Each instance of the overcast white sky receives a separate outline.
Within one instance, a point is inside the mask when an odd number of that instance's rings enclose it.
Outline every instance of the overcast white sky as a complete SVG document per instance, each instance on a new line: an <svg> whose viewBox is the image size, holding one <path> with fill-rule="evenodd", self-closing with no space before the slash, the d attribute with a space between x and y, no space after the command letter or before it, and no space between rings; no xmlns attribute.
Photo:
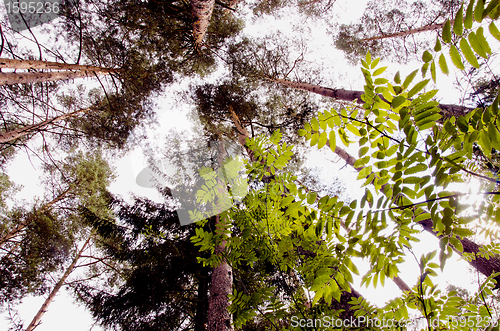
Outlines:
<svg viewBox="0 0 500 331"><path fill-rule="evenodd" d="M321 49L313 60L324 64L324 69L334 82L341 83L343 88L362 89L363 81L359 67L350 67L343 58L343 54L329 45L333 42L319 23L312 34L315 38L310 44L316 49ZM43 318L43 322L36 331L57 331L61 330L84 331L90 330L92 322L88 314L83 308L73 304L73 300L63 291L50 306ZM111 187L112 192L126 196L129 192L161 201L155 190L139 187L135 182L136 175L147 165L139 147L126 157L114 164L118 177ZM190 128L186 115L189 109L177 103L172 97L176 91L183 91L187 85L170 87L164 98L158 105L159 120L161 129L153 133L156 141L161 141L161 136L171 128L181 130ZM323 169L322 177L326 179L333 176L341 178L346 183L347 192L351 198L360 197L362 191L355 182L357 174L341 162L334 164L329 160L336 160L334 154L316 151L312 151L308 160L308 166L319 166ZM37 169L32 167L24 153L19 153L19 155L9 168L9 174L15 183L22 184L25 188L19 196L30 201L33 196L43 196L43 191L39 184ZM347 23L359 19L367 0L340 0L336 3L338 16L337 22ZM456 256L447 265L444 276L440 277L440 284L445 285L448 279L453 279L453 284L470 288L470 280L473 276L465 275L465 262L454 262ZM366 298L381 306L400 292L391 281L386 281L385 288L368 289L355 286ZM27 298L18 309L27 326L38 310L44 298ZM457 96L452 90L453 74L448 79L441 74L438 79L441 97L448 103L456 102ZM427 234L421 234L422 243L415 246L416 256L428 252L429 246L436 250L438 246L435 238ZM400 276L411 286L415 283L418 270L417 264L411 260L405 266ZM268 29L273 28L285 34L290 34L292 25L283 20L269 22ZM417 62L403 67L391 66L401 71L403 77L420 66ZM4 316L0 315L0 330L7 329ZM361 274L367 271L366 265L358 263ZM385 77L393 77L396 69L390 69ZM357 156L356 148L350 152ZM102 330L98 327L93 327L93 331ZM444 90L449 87L449 91Z"/></svg>

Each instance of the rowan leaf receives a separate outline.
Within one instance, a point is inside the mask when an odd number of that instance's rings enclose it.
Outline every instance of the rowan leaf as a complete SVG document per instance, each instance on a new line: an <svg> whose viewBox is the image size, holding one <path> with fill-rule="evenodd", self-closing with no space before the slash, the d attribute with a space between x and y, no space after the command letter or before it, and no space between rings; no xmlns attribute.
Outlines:
<svg viewBox="0 0 500 331"><path fill-rule="evenodd" d="M470 32L468 39L470 44L476 53L480 55L482 57L486 59L488 57L485 51L482 47L480 43L479 39L475 33L474 32Z"/></svg>
<svg viewBox="0 0 500 331"><path fill-rule="evenodd" d="M454 33L458 36L462 35L463 33L463 3L458 12L455 16L454 24L453 29Z"/></svg>
<svg viewBox="0 0 500 331"><path fill-rule="evenodd" d="M500 32L494 23L492 21L489 26L489 30L492 36L496 38L499 42L500 40Z"/></svg>
<svg viewBox="0 0 500 331"><path fill-rule="evenodd" d="M475 0L470 0L469 4L467 8L465 17L464 22L464 26L466 29L470 29L472 28L473 20L473 12L474 4Z"/></svg>
<svg viewBox="0 0 500 331"><path fill-rule="evenodd" d="M336 146L336 136L334 131L332 129L329 134L329 143L330 149L334 152L335 152Z"/></svg>
<svg viewBox="0 0 500 331"><path fill-rule="evenodd" d="M454 64L458 69L462 70L465 68L460 55L455 45L451 45L450 50L450 55L451 59Z"/></svg>
<svg viewBox="0 0 500 331"><path fill-rule="evenodd" d="M447 65L446 60L443 54L441 54L439 58L439 65L442 72L447 75L449 74L449 70Z"/></svg>
<svg viewBox="0 0 500 331"><path fill-rule="evenodd" d="M426 50L427 51L424 51L422 58L423 61L427 63L428 62L432 61L433 57L431 53L430 52Z"/></svg>
<svg viewBox="0 0 500 331"><path fill-rule="evenodd" d="M460 39L460 48L466 59L473 67L478 68L479 68L479 64L475 55L465 38Z"/></svg>
<svg viewBox="0 0 500 331"><path fill-rule="evenodd" d="M481 23L483 18L484 6L484 0L478 0L478 2L474 10L474 20L479 23Z"/></svg>
<svg viewBox="0 0 500 331"><path fill-rule="evenodd" d="M449 18L444 25L443 28L442 34L442 38L443 42L448 43L452 42L451 41L451 24Z"/></svg>

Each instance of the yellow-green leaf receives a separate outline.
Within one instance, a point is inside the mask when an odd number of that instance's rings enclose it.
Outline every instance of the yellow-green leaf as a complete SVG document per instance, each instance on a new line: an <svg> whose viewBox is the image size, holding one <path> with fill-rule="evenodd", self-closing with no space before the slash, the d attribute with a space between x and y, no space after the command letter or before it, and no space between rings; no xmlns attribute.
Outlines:
<svg viewBox="0 0 500 331"><path fill-rule="evenodd" d="M473 52L466 39L464 38L462 38L460 42L460 48L466 59L473 67L478 68L479 68L479 64Z"/></svg>
<svg viewBox="0 0 500 331"><path fill-rule="evenodd" d="M401 84L400 72L398 71L395 75L394 80L396 84Z"/></svg>
<svg viewBox="0 0 500 331"><path fill-rule="evenodd" d="M313 117L311 120L311 126L314 131L318 131L319 129L319 123L317 119L318 118Z"/></svg>
<svg viewBox="0 0 500 331"><path fill-rule="evenodd" d="M499 0L491 0L487 7L484 9L482 17L483 19L490 14L495 7L499 4Z"/></svg>
<svg viewBox="0 0 500 331"><path fill-rule="evenodd" d="M442 34L442 38L445 43L450 43L451 41L451 24L449 19L448 19L445 24L443 28Z"/></svg>
<svg viewBox="0 0 500 331"><path fill-rule="evenodd" d="M481 46L481 45L478 38L474 32L470 32L469 37L468 35L469 42L472 47L477 54L484 58L487 58L487 55L485 51Z"/></svg>
<svg viewBox="0 0 500 331"><path fill-rule="evenodd" d="M322 132L319 138L318 145L318 149L320 149L326 145L327 139L327 134L324 130L324 132Z"/></svg>
<svg viewBox="0 0 500 331"><path fill-rule="evenodd" d="M426 51L428 50L424 51L422 58L423 61L427 63L428 62L430 62L433 58L432 54L428 51Z"/></svg>
<svg viewBox="0 0 500 331"><path fill-rule="evenodd" d="M434 47L434 51L437 52L441 51L441 43L439 39L440 38L436 38L436 43Z"/></svg>
<svg viewBox="0 0 500 331"><path fill-rule="evenodd" d="M458 36L462 35L463 31L463 3L455 17L453 29L454 33Z"/></svg>
<svg viewBox="0 0 500 331"><path fill-rule="evenodd" d="M449 74L449 70L447 65L446 60L443 54L441 54L439 58L439 63L438 61L441 70L444 74L448 75Z"/></svg>
<svg viewBox="0 0 500 331"><path fill-rule="evenodd" d="M402 88L407 88L411 83L417 74L418 73L418 69L410 73L405 79L405 80L402 85L404 87Z"/></svg>
<svg viewBox="0 0 500 331"><path fill-rule="evenodd" d="M386 67L381 67L374 71L373 76L376 76L381 74L388 68Z"/></svg>
<svg viewBox="0 0 500 331"><path fill-rule="evenodd" d="M485 37L484 36L484 31L483 27L479 27L476 32L476 36L480 46L487 54L492 54L491 49Z"/></svg>
<svg viewBox="0 0 500 331"><path fill-rule="evenodd" d="M500 32L494 23L492 22L489 26L489 30L492 36L496 38L499 42L500 40Z"/></svg>
<svg viewBox="0 0 500 331"><path fill-rule="evenodd" d="M336 136L334 130L331 130L329 134L329 145L332 151L335 152L336 146Z"/></svg>
<svg viewBox="0 0 500 331"><path fill-rule="evenodd" d="M416 84L408 93L408 98L410 98L412 97L419 92L428 84L429 80L429 79L422 81Z"/></svg>
<svg viewBox="0 0 500 331"><path fill-rule="evenodd" d="M432 60L430 69L431 73L431 76L434 83L436 83L436 72L435 61L433 61Z"/></svg>
<svg viewBox="0 0 500 331"><path fill-rule="evenodd" d="M473 20L473 16L474 0L471 0L469 3L468 8L467 6L466 14L464 22L464 26L466 29L470 29L472 28Z"/></svg>
<svg viewBox="0 0 500 331"><path fill-rule="evenodd" d="M479 0L474 10L474 20L479 23L481 23L483 18L484 4L484 0Z"/></svg>
<svg viewBox="0 0 500 331"><path fill-rule="evenodd" d="M455 45L451 45L450 50L450 55L451 59L454 64L458 69L463 70L464 68L464 66L459 53Z"/></svg>

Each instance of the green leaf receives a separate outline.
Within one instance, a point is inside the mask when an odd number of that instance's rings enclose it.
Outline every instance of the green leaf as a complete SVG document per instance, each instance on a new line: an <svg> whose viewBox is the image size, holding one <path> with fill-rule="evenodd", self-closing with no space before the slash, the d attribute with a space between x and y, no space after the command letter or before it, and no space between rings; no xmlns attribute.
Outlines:
<svg viewBox="0 0 500 331"><path fill-rule="evenodd" d="M450 50L450 56L454 64L458 69L462 70L465 68L461 59L461 57L455 45L451 45Z"/></svg>
<svg viewBox="0 0 500 331"><path fill-rule="evenodd" d="M400 72L398 71L395 75L394 80L396 84L401 84Z"/></svg>
<svg viewBox="0 0 500 331"><path fill-rule="evenodd" d="M445 43L450 43L451 41L451 24L449 19L448 19L445 24L443 28L442 34L442 38Z"/></svg>
<svg viewBox="0 0 500 331"><path fill-rule="evenodd" d="M319 136L318 133L314 133L311 138L310 145L311 147L315 146L318 141Z"/></svg>
<svg viewBox="0 0 500 331"><path fill-rule="evenodd" d="M369 51L368 51L366 55L366 62L369 66L370 65L372 61L371 60L371 55Z"/></svg>
<svg viewBox="0 0 500 331"><path fill-rule="evenodd" d="M464 26L466 29L470 29L472 28L473 20L473 16L474 0L471 0L469 3L468 8L467 6L466 14L464 22Z"/></svg>
<svg viewBox="0 0 500 331"><path fill-rule="evenodd" d="M336 136L334 131L332 129L329 134L329 143L330 149L334 152L335 152L336 144Z"/></svg>
<svg viewBox="0 0 500 331"><path fill-rule="evenodd" d="M303 129L299 129L298 131L298 135L301 136L305 136L307 133L307 131Z"/></svg>
<svg viewBox="0 0 500 331"><path fill-rule="evenodd" d="M431 76L434 83L436 83L436 72L435 61L433 61L432 60L430 69L431 73Z"/></svg>
<svg viewBox="0 0 500 331"><path fill-rule="evenodd" d="M460 48L466 59L473 67L478 68L479 68L479 64L476 57L468 43L466 39L462 38L460 41Z"/></svg>
<svg viewBox="0 0 500 331"><path fill-rule="evenodd" d="M491 13L495 7L499 4L499 0L491 0L487 7L484 9L482 17L483 19Z"/></svg>
<svg viewBox="0 0 500 331"><path fill-rule="evenodd" d="M449 70L447 65L446 60L443 54L441 54L439 58L439 65L442 72L447 75L449 74Z"/></svg>
<svg viewBox="0 0 500 331"><path fill-rule="evenodd" d="M377 66L380 60L380 58L376 58L371 64L370 68L373 69Z"/></svg>
<svg viewBox="0 0 500 331"><path fill-rule="evenodd" d="M406 98L404 96L400 95L396 97L392 100L392 101L391 105L393 109L396 109L406 101Z"/></svg>
<svg viewBox="0 0 500 331"><path fill-rule="evenodd" d="M489 26L489 30L492 36L496 38L499 42L500 40L500 32L494 23L492 21Z"/></svg>
<svg viewBox="0 0 500 331"><path fill-rule="evenodd" d="M318 131L319 129L319 123L317 119L318 118L313 117L311 120L311 126L314 131Z"/></svg>
<svg viewBox="0 0 500 331"><path fill-rule="evenodd" d="M472 47L477 54L486 59L488 57L485 51L481 46L479 39L474 32L470 32L469 37L468 35L469 42Z"/></svg>
<svg viewBox="0 0 500 331"><path fill-rule="evenodd" d="M438 37L436 40L436 43L434 47L434 51L437 52L441 51L441 43Z"/></svg>
<svg viewBox="0 0 500 331"><path fill-rule="evenodd" d="M474 20L479 23L481 23L483 18L484 4L484 0L479 0L474 10Z"/></svg>
<svg viewBox="0 0 500 331"><path fill-rule="evenodd" d="M479 44L483 51L487 54L492 54L491 49L485 37L484 36L484 31L483 27L479 27L476 32L476 36L478 40Z"/></svg>
<svg viewBox="0 0 500 331"><path fill-rule="evenodd" d="M410 98L417 94L419 92L427 85L430 80L431 79L427 79L427 80L422 81L416 84L408 93L408 98Z"/></svg>
<svg viewBox="0 0 500 331"><path fill-rule="evenodd" d="M423 61L427 63L428 62L430 62L433 58L432 54L428 51L426 51L428 50L424 51L422 58Z"/></svg>
<svg viewBox="0 0 500 331"><path fill-rule="evenodd" d="M458 36L462 35L463 31L463 3L457 14L456 13L453 29L454 33Z"/></svg>
<svg viewBox="0 0 500 331"><path fill-rule="evenodd" d="M383 73L387 68L388 67L381 67L374 71L373 76L377 76Z"/></svg>
<svg viewBox="0 0 500 331"><path fill-rule="evenodd" d="M316 200L318 194L316 193L318 192L309 192L307 196L307 200L308 204L313 204Z"/></svg>
<svg viewBox="0 0 500 331"><path fill-rule="evenodd" d="M418 69L410 73L405 79L402 85L405 89L409 86L417 74L418 73Z"/></svg>
<svg viewBox="0 0 500 331"><path fill-rule="evenodd" d="M328 138L327 139L327 134L324 130L324 132L322 132L319 138L318 145L318 149L320 149L325 146Z"/></svg>

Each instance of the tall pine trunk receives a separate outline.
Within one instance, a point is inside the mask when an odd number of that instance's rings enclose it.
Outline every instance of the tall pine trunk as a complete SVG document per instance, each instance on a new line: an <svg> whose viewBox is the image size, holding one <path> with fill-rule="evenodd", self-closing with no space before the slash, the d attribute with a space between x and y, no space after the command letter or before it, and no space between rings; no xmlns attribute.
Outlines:
<svg viewBox="0 0 500 331"><path fill-rule="evenodd" d="M193 35L194 39L195 49L199 50L209 25L212 14L214 8L215 0L190 0L191 8L192 15L195 22L193 24Z"/></svg>
<svg viewBox="0 0 500 331"><path fill-rule="evenodd" d="M54 299L58 292L62 287L65 283L68 277L74 269L77 263L84 251L88 245L94 233L91 233L88 238L85 242L82 247L74 258L72 262L63 275L52 290L48 297L43 304L29 325L26 329L26 331L33 331L41 322L42 317L47 311L50 304Z"/></svg>
<svg viewBox="0 0 500 331"><path fill-rule="evenodd" d="M429 24L421 27L393 33L385 34L380 35L372 37L360 39L361 42L365 42L390 38L402 37L414 34L441 29L444 25L446 23L441 23L437 24Z"/></svg>
<svg viewBox="0 0 500 331"><path fill-rule="evenodd" d="M28 134L42 130L50 124L56 123L78 115L78 114L86 112L90 110L90 108L85 108L87 109L82 109L77 111L51 118L35 124L27 125L23 127L0 134L0 144L8 142L22 137Z"/></svg>
<svg viewBox="0 0 500 331"><path fill-rule="evenodd" d="M475 259L468 263L475 269L484 275L488 277L495 272L500 272L500 258L496 257L490 257L489 259L479 256L480 250L482 246L477 244L466 238L456 237L461 243L463 247L463 252L456 250L458 249L453 248L455 252L461 256L465 253L470 253L475 255ZM354 164L357 160L344 150L337 146L334 153L336 154L357 171L361 171L363 167L354 168ZM433 228L433 223L431 219L426 219L418 222L422 226L424 230L432 234L437 238L443 237L437 233ZM494 278L497 282L495 288L500 289L500 275ZM329 145L329 141L327 141L327 145Z"/></svg>
<svg viewBox="0 0 500 331"><path fill-rule="evenodd" d="M231 267L222 256L221 264L213 268L211 278L209 302L207 321L208 321L208 331L233 331L232 320L232 314L227 310L230 304L228 295L232 294L233 275ZM222 168L224 159L226 158L227 154L222 140L219 138L218 145L219 150L218 159L219 168ZM223 232L223 228L228 221L224 216L221 220L220 214L216 214L215 232ZM215 254L222 255L225 249L226 240L224 238L215 248ZM217 184L220 188L219 197L222 197L227 194L223 181L219 179Z"/></svg>
<svg viewBox="0 0 500 331"><path fill-rule="evenodd" d="M2 248L7 242L18 234L27 227L30 223L34 221L38 215L43 213L48 210L57 202L63 199L66 195L72 189L68 188L52 200L44 205L39 209L19 223L15 228L1 238L0 239L0 248Z"/></svg>
<svg viewBox="0 0 500 331"><path fill-rule="evenodd" d="M95 66L74 64L69 64L56 62L35 60L20 60L4 58L0 58L0 68L19 69L44 69L67 70L75 70L107 73L120 71L119 70Z"/></svg>
<svg viewBox="0 0 500 331"><path fill-rule="evenodd" d="M329 97L338 100L354 102L355 101L359 104L365 104L361 99L361 95L363 95L365 91L360 91L340 89L334 89L311 84L291 81L284 79L271 78L267 77L266 79L273 82L289 87L314 93L327 97ZM463 116L474 109L462 106L449 104L439 104L438 107L445 113L441 114L445 117L455 116L457 118ZM379 95L383 100L383 96Z"/></svg>
<svg viewBox="0 0 500 331"><path fill-rule="evenodd" d="M42 72L23 72L19 73L15 72L0 73L0 85L10 85L24 83L26 84L33 83L45 82L50 81L67 80L79 78L84 78L95 77L95 75L107 75L112 72L98 72L88 71L64 71Z"/></svg>

